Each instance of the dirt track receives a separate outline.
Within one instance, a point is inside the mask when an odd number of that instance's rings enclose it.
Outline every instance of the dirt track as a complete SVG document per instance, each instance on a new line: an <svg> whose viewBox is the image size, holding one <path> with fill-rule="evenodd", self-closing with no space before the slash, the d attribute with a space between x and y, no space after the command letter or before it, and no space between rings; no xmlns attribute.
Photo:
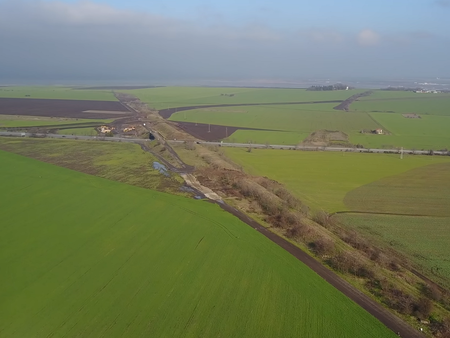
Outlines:
<svg viewBox="0 0 450 338"><path fill-rule="evenodd" d="M238 210L224 203L217 203L222 209L233 214L241 220L287 251L314 271L326 281L367 311L381 322L387 327L396 333L401 337L416 338L425 338L423 334L413 328L402 320L391 313L382 306L371 299L366 295L352 286L312 257L307 254L299 248L291 243L268 230L257 222Z"/></svg>
<svg viewBox="0 0 450 338"><path fill-rule="evenodd" d="M371 91L367 91L362 93L354 95L347 99L337 106L332 109L339 110L348 111L351 104L355 101L361 97L363 97L371 95L372 93Z"/></svg>
<svg viewBox="0 0 450 338"><path fill-rule="evenodd" d="M0 98L0 115L13 115L36 116L58 117L88 119L105 119L125 117L130 115L129 111L120 102L110 101L67 100L39 99L26 99L4 98ZM97 112L85 113L83 111L110 111L110 114ZM116 112L123 112L123 114L119 114Z"/></svg>

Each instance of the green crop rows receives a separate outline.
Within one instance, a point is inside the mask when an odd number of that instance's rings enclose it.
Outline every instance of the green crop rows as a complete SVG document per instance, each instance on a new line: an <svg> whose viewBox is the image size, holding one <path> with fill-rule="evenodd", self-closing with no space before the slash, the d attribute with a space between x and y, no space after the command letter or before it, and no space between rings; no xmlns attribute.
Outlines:
<svg viewBox="0 0 450 338"><path fill-rule="evenodd" d="M224 148L228 156L241 165L252 174L269 177L283 183L300 198L315 209L324 209L331 212L349 209L344 203L345 195L355 189L383 178L400 174L415 168L437 163L449 163L450 159L446 157L414 156L407 156L401 161L398 155L378 154L365 154L341 152L337 153L267 150L261 150L253 149L251 154L244 149Z"/></svg>
<svg viewBox="0 0 450 338"><path fill-rule="evenodd" d="M329 285L289 254L237 219L211 204L164 194L90 176L0 151L0 183L3 191L0 197L1 230L0 245L0 332L2 337L139 337L299 337L395 337L393 333Z"/></svg>

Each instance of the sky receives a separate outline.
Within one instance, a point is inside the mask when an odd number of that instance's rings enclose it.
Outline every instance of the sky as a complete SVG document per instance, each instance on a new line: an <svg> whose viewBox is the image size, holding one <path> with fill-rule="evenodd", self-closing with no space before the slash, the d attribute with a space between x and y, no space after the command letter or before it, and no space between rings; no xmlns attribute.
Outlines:
<svg viewBox="0 0 450 338"><path fill-rule="evenodd" d="M250 81L263 83L295 81L312 78L334 79L357 78L450 78L450 0L380 0L376 1L324 0L307 1L299 0L229 0L225 1L187 0L144 1L140 0L0 0L0 81L18 82L33 81L61 82L65 81L109 83L114 81L135 84L166 82L227 81L235 83Z"/></svg>

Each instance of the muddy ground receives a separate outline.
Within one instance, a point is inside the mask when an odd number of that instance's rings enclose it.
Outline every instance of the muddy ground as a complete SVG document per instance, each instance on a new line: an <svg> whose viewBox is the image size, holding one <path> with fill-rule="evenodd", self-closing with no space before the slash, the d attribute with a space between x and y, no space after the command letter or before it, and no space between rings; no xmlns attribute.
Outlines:
<svg viewBox="0 0 450 338"><path fill-rule="evenodd" d="M369 96L372 94L372 91L368 91L366 92L360 93L352 96L341 103L337 106L332 109L338 110L349 111L349 108L352 103L362 97Z"/></svg>
<svg viewBox="0 0 450 338"><path fill-rule="evenodd" d="M69 100L39 99L27 99L5 98L0 98L0 115L14 115L37 116L60 117L86 119L107 119L125 117L131 114L127 108L123 106L120 102L108 101ZM96 111L94 112L86 113L83 111Z"/></svg>

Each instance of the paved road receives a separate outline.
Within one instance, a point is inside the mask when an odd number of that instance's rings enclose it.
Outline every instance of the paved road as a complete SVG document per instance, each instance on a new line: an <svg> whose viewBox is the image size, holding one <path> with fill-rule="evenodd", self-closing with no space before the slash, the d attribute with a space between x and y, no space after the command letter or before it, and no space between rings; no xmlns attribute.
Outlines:
<svg viewBox="0 0 450 338"><path fill-rule="evenodd" d="M197 141L197 144L210 145L216 146L231 147L245 148L266 149L285 149L294 150L317 151L345 152L368 153L389 153L400 154L401 151L396 149L379 149L357 148L333 147L302 146L282 145L251 144L245 143L233 143L219 142ZM415 150L403 149L403 154L429 155L431 151L427 150ZM450 152L444 151L433 151L433 155L450 155ZM170 140L167 142L174 143L183 143L186 141L180 140Z"/></svg>

